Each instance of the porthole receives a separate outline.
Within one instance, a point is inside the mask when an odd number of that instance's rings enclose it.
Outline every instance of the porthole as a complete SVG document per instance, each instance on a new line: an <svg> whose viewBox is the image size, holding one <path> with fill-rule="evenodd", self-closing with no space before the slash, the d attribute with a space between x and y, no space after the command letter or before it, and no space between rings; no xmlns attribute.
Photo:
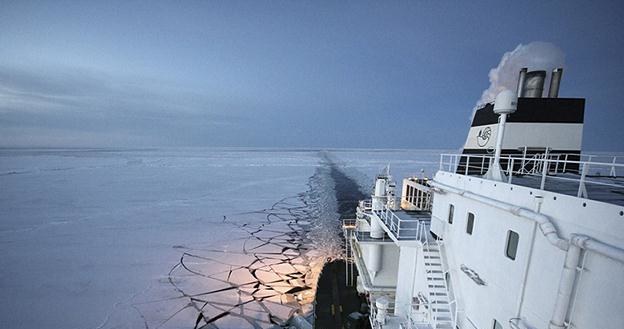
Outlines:
<svg viewBox="0 0 624 329"><path fill-rule="evenodd" d="M584 201L582 205L583 207L587 207L585 206L587 205Z"/></svg>
<svg viewBox="0 0 624 329"><path fill-rule="evenodd" d="M466 230L467 234L472 235L474 227L474 224L475 216L473 213L469 212L468 214Z"/></svg>
<svg viewBox="0 0 624 329"><path fill-rule="evenodd" d="M454 206L453 204L449 204L448 222L449 224L453 224L454 210Z"/></svg>
<svg viewBox="0 0 624 329"><path fill-rule="evenodd" d="M505 250L505 254L509 259L514 260L516 259L517 249L518 249L519 235L515 231L509 230L507 236L507 240Z"/></svg>

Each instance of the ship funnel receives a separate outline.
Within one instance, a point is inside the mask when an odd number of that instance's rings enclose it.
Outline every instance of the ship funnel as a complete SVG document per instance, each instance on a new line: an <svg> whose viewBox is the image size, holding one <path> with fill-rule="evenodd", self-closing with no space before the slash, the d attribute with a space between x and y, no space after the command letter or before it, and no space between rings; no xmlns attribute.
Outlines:
<svg viewBox="0 0 624 329"><path fill-rule="evenodd" d="M546 71L532 71L526 73L525 79L523 84L523 88L521 96L523 97L536 98L541 98L542 96L545 78L546 76Z"/></svg>
<svg viewBox="0 0 624 329"><path fill-rule="evenodd" d="M525 67L520 70L518 83L517 88L517 97L522 97L522 96L524 85L525 80L528 69Z"/></svg>
<svg viewBox="0 0 624 329"><path fill-rule="evenodd" d="M561 79L562 78L563 68L558 68L553 70L551 75L551 79L548 96L550 98L556 98L558 97Z"/></svg>

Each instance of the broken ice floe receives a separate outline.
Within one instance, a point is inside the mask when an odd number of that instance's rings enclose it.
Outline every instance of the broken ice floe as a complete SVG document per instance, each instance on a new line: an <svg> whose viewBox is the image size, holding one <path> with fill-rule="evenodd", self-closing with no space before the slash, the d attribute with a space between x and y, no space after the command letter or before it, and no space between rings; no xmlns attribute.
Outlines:
<svg viewBox="0 0 624 329"><path fill-rule="evenodd" d="M231 225L238 234L232 233L232 243L214 242L199 246L175 245L174 249L182 251L179 262L173 266L165 281L174 289L176 297L152 301L137 301L132 305L140 313L146 328L189 327L189 319L195 319L194 328L271 328L283 326L295 312L310 315L312 307L318 276L326 260L338 257L342 249L339 223L333 193L333 183L322 166L310 180L308 192L281 200L268 209L224 217L224 223Z"/></svg>

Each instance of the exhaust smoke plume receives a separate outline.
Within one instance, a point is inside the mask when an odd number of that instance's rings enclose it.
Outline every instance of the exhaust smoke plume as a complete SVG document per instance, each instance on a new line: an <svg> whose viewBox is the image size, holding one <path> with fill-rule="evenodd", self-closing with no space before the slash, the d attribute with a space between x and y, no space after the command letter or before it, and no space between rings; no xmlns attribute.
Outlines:
<svg viewBox="0 0 624 329"><path fill-rule="evenodd" d="M550 80L550 76L553 69L563 67L565 56L563 52L558 47L551 43L545 42L532 42L526 45L520 44L512 51L507 52L503 55L500 62L497 67L490 70L489 75L490 84L489 88L484 91L480 99L477 103L477 107L483 104L493 102L497 94L505 88L516 92L519 72L523 67L527 67L529 71L536 70L546 70L548 75L545 84L547 86Z"/></svg>

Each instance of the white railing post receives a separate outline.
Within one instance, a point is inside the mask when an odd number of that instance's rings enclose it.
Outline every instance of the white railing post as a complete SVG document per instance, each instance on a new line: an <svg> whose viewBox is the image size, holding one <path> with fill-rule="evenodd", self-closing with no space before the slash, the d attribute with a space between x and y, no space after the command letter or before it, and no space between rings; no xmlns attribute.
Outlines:
<svg viewBox="0 0 624 329"><path fill-rule="evenodd" d="M483 171L485 163L485 155L482 156L482 161L480 171L481 176L483 173Z"/></svg>
<svg viewBox="0 0 624 329"><path fill-rule="evenodd" d="M583 165L579 186L577 194L577 197L582 197L586 198L587 196L587 192L585 184L585 179L588 168L589 167L587 162L586 161Z"/></svg>
<svg viewBox="0 0 624 329"><path fill-rule="evenodd" d="M545 184L548 168L549 162L548 164L548 159L544 159L544 161L542 171L542 177L540 185L540 190L543 190L545 186Z"/></svg>
<svg viewBox="0 0 624 329"><path fill-rule="evenodd" d="M469 170L470 156L471 155L467 155L465 169L465 175L468 175L469 173L468 168Z"/></svg>
<svg viewBox="0 0 624 329"><path fill-rule="evenodd" d="M613 159L610 173L611 177L616 177L616 172L615 167L617 156L614 156Z"/></svg>
<svg viewBox="0 0 624 329"><path fill-rule="evenodd" d="M514 158L511 158L509 167L508 178L508 183L511 184L512 180L513 174Z"/></svg>
<svg viewBox="0 0 624 329"><path fill-rule="evenodd" d="M567 152L565 155L565 158L563 166L563 173L567 172L566 171L566 170L568 159L569 154ZM579 159L580 161L580 156Z"/></svg>
<svg viewBox="0 0 624 329"><path fill-rule="evenodd" d="M443 164L444 154L441 154L440 157L440 161L439 170L442 171L443 169Z"/></svg>
<svg viewBox="0 0 624 329"><path fill-rule="evenodd" d="M521 169L524 169L525 165L525 161L527 154L527 148L525 145L523 152L521 167Z"/></svg>

